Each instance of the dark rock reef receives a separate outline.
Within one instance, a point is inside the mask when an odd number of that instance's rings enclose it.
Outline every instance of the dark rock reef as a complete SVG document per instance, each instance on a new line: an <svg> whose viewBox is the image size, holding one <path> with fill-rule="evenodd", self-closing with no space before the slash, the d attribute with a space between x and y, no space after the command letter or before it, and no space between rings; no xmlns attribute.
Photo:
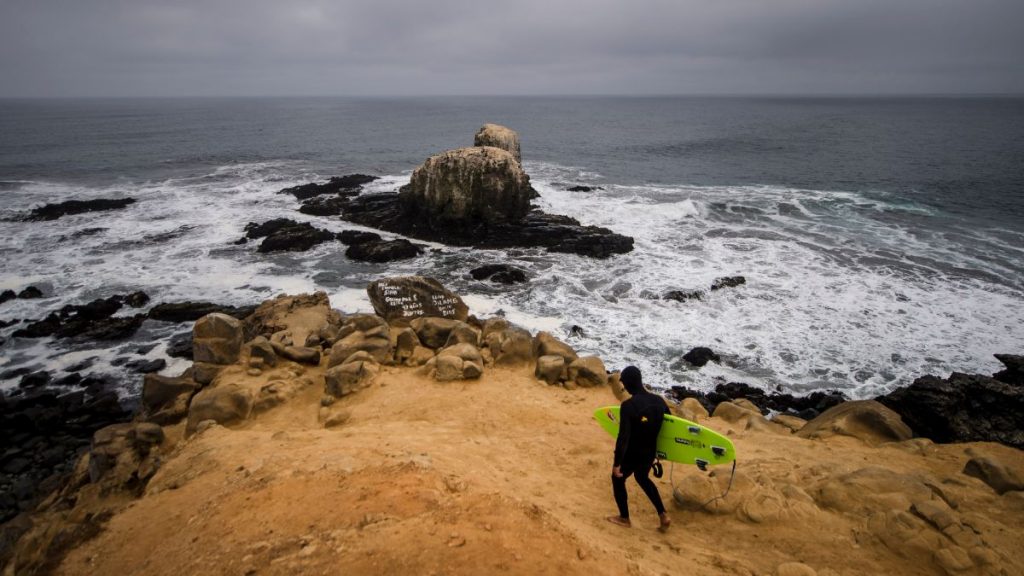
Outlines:
<svg viewBox="0 0 1024 576"><path fill-rule="evenodd" d="M504 284L513 284L527 282L527 276L525 271L519 268L505 264L493 264L478 267L470 271L470 275L477 280L489 280L493 282Z"/></svg>
<svg viewBox="0 0 1024 576"><path fill-rule="evenodd" d="M90 212L123 209L137 201L131 198L117 199L72 200L53 204L47 204L33 210L21 220L25 221L48 221L55 220L67 215L72 215Z"/></svg>
<svg viewBox="0 0 1024 576"><path fill-rule="evenodd" d="M330 178L327 183L311 183L283 189L278 193L291 195L300 200L307 200L317 196L333 194L354 194L359 192L362 186L378 179L379 177L361 174L353 174L344 176Z"/></svg>
<svg viewBox="0 0 1024 576"><path fill-rule="evenodd" d="M117 295L107 298L97 299L83 305L67 305L52 313L42 320L30 323L25 327L14 332L13 337L36 338L50 336L61 338L79 337L98 340L111 340L127 338L136 332L147 317L143 314L121 317L112 317L126 304L133 307L139 307L148 302L149 297L140 291L129 295Z"/></svg>

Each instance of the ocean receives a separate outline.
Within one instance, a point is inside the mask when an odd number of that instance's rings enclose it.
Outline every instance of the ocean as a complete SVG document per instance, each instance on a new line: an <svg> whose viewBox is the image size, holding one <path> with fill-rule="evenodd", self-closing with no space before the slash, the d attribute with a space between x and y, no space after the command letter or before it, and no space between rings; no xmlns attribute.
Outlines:
<svg viewBox="0 0 1024 576"><path fill-rule="evenodd" d="M283 292L326 291L344 312L370 311L365 285L380 276L428 274L463 296L478 317L500 314L532 330L550 330L581 352L601 355L610 369L636 363L655 387L682 385L705 390L733 380L795 393L834 388L854 398L873 397L927 374L945 375L952 371L989 373L1001 368L992 353L1024 353L1024 98L691 98L462 97L456 98L299 98L0 100L0 289L42 288L46 298L0 303L0 320L37 319L65 305L142 289L156 302L204 300L233 305L253 304ZM483 250L438 246L415 259L383 265L349 261L341 244L323 244L305 253L263 255L251 245L234 245L246 224L283 216L335 231L361 228L337 219L300 215L297 201L279 189L337 175L365 173L381 176L367 191L395 191L430 154L472 144L474 132L485 122L504 124L520 134L524 166L540 194L539 207L634 237L636 250L604 261L531 249ZM148 321L131 341L108 343L11 338L16 325L0 330L0 374L23 368L59 372L86 361L85 375L109 376L127 400L138 396L142 377L119 366L118 357L166 358L166 340L189 327ZM47 222L13 221L35 206L67 200L131 196L139 201L123 210L76 215ZM468 270L485 263L509 263L528 271L530 282L509 287L472 280ZM702 300L678 302L660 298L667 290L707 290L716 277L744 275L746 285L707 293ZM680 359L695 346L711 346L723 359L696 370ZM0 391L16 389L19 376L0 380ZM188 364L171 358L165 373L177 373ZM567 190L577 184L595 188L587 193Z"/></svg>

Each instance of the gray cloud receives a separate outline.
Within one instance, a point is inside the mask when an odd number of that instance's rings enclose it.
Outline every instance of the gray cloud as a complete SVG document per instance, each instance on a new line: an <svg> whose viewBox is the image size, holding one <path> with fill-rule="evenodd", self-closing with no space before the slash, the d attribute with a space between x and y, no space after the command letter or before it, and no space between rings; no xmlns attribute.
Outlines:
<svg viewBox="0 0 1024 576"><path fill-rule="evenodd" d="M848 93L1024 93L1024 37L1017 29L1024 18L1024 3L1017 0L697 0L525 0L516 2L372 0L329 1L323 0L179 0L172 2L149 0L0 0L0 96L83 96L464 94Z"/></svg>

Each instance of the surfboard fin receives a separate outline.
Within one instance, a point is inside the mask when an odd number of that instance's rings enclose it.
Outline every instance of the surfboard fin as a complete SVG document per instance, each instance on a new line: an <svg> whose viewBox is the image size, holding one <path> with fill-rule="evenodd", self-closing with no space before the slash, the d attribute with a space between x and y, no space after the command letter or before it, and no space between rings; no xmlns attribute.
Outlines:
<svg viewBox="0 0 1024 576"><path fill-rule="evenodd" d="M725 455L726 449L722 447L716 446L711 446L711 450L716 456L721 457Z"/></svg>
<svg viewBox="0 0 1024 576"><path fill-rule="evenodd" d="M691 434L699 434L701 430L699 426L690 426L689 425L688 430Z"/></svg>
<svg viewBox="0 0 1024 576"><path fill-rule="evenodd" d="M700 470L706 472L707 470L708 462L702 459L697 459L696 458L695 463Z"/></svg>

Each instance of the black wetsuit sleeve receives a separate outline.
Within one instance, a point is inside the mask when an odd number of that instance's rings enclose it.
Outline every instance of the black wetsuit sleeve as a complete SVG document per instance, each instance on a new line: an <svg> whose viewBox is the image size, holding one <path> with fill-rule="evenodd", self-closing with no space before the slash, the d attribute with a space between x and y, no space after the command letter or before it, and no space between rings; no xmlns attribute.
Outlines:
<svg viewBox="0 0 1024 576"><path fill-rule="evenodd" d="M614 466L622 466L624 459L626 450L629 445L633 416L633 406L631 402L627 401L621 405L620 414L620 426L616 442L614 457Z"/></svg>

